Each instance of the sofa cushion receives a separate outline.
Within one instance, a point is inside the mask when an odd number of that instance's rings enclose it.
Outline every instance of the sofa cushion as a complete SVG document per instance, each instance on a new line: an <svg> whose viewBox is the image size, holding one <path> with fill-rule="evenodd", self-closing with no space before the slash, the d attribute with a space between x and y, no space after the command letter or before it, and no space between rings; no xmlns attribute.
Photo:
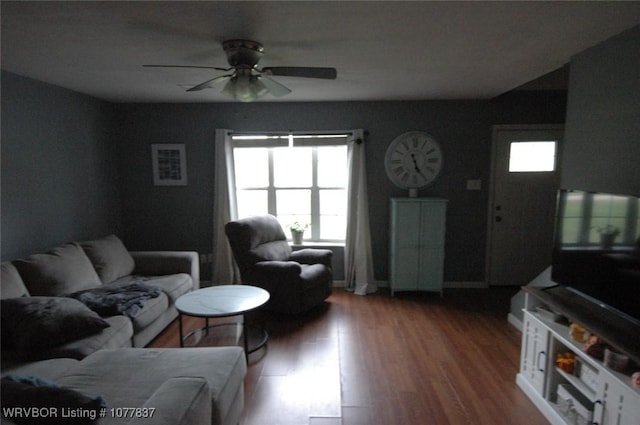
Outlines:
<svg viewBox="0 0 640 425"><path fill-rule="evenodd" d="M14 265L9 262L2 262L0 267L1 267L0 283L1 285L0 295L1 299L22 297L30 295L20 275Z"/></svg>
<svg viewBox="0 0 640 425"><path fill-rule="evenodd" d="M64 388L48 380L34 376L14 375L6 375L1 378L1 395L3 410L10 408L21 408L25 409L34 408L39 410L44 409L49 412L55 412L55 414L36 417L24 417L20 415L14 415L9 418L14 424L39 424L54 425L58 424L71 425L93 424L95 420L99 415L99 410L107 407L106 401L101 397L89 396L71 389ZM84 414L77 417L68 417L61 413L81 410Z"/></svg>
<svg viewBox="0 0 640 425"><path fill-rule="evenodd" d="M164 292L169 297L170 305L173 305L178 298L191 290L193 286L191 277L187 274L183 273L169 275L145 277L140 278L144 283L144 284L158 288Z"/></svg>
<svg viewBox="0 0 640 425"><path fill-rule="evenodd" d="M144 304L137 314L135 318L131 319L133 324L134 332L137 333L138 331L147 327L162 315L169 307L169 303L167 295L162 292L158 297L146 300Z"/></svg>
<svg viewBox="0 0 640 425"><path fill-rule="evenodd" d="M109 235L99 239L88 241L84 241L79 243L92 263L98 275L103 283L108 283L132 273L135 266L134 260L120 239L114 235Z"/></svg>
<svg viewBox="0 0 640 425"><path fill-rule="evenodd" d="M127 348L132 346L133 328L132 322L124 316L114 316L103 319L110 326L96 333L56 346L49 350L42 352L42 356L36 356L43 359L50 358L70 358L79 360L101 349Z"/></svg>
<svg viewBox="0 0 640 425"><path fill-rule="evenodd" d="M25 259L18 259L13 262L20 274L31 295L44 296L55 296L99 286L101 282L91 262L79 245L75 243L67 243L53 249L46 253L32 255Z"/></svg>
<svg viewBox="0 0 640 425"><path fill-rule="evenodd" d="M238 423L239 420L232 421L227 417L239 391L241 394L247 367L243 348L237 347L207 347L205 348L173 348L163 349L139 348L112 350L101 350L82 360L77 367L65 376L55 380L57 384L88 394L99 393L114 407L124 406L135 407L143 406L163 384L168 379L176 377L204 377L208 384L212 403L211 424ZM136 385L123 385L123 382L135 382ZM105 424L113 423L106 417Z"/></svg>
<svg viewBox="0 0 640 425"><path fill-rule="evenodd" d="M19 352L29 356L35 355L42 350L89 335L96 333L109 326L109 324L77 300L63 297L23 297L19 298L1 300L1 321L3 342L13 347Z"/></svg>
<svg viewBox="0 0 640 425"><path fill-rule="evenodd" d="M66 375L68 371L78 366L79 361L75 359L63 358L50 359L38 361L30 361L12 364L5 368L5 362L3 357L2 370L3 374L9 373L25 375L33 375L42 377L54 381L61 377Z"/></svg>
<svg viewBox="0 0 640 425"><path fill-rule="evenodd" d="M211 425L211 415L212 407L210 391L206 379L199 377L177 377L166 380L142 406L142 413L147 408L153 411L153 424L177 424L194 425L201 424ZM150 425L149 420L141 415L127 423L130 425Z"/></svg>
<svg viewBox="0 0 640 425"><path fill-rule="evenodd" d="M135 317L131 318L134 334L145 328L162 315L168 309L170 304L169 299L166 293L163 290L157 297L144 300ZM155 287L151 281L149 281L147 277L126 276L108 284L107 287L124 287L132 284L136 282L140 282L151 287Z"/></svg>

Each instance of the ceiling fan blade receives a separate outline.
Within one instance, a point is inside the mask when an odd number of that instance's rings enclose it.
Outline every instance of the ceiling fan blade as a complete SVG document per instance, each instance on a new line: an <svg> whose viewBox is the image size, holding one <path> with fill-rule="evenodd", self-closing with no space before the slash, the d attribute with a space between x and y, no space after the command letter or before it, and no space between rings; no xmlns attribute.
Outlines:
<svg viewBox="0 0 640 425"><path fill-rule="evenodd" d="M199 91L207 88L211 88L212 85L219 82L230 79L233 75L230 74L228 75L219 76L192 87L185 91L190 92Z"/></svg>
<svg viewBox="0 0 640 425"><path fill-rule="evenodd" d="M268 90L270 94L276 97L281 97L290 94L291 90L278 82L264 75L260 75L259 78L260 80Z"/></svg>
<svg viewBox="0 0 640 425"><path fill-rule="evenodd" d="M234 68L225 68L206 66L201 66L179 65L159 65L151 64L149 65L141 65L144 67L168 68L187 68L208 69L212 69L222 71L228 71Z"/></svg>
<svg viewBox="0 0 640 425"><path fill-rule="evenodd" d="M331 79L336 79L337 75L337 71L335 68L321 67L265 67L260 71L268 75L281 76L286 76L310 78Z"/></svg>

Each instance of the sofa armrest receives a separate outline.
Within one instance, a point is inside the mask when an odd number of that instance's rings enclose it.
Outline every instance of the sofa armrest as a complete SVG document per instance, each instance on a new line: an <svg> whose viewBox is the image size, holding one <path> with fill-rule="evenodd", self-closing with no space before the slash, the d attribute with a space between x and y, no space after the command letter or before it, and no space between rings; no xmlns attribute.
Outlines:
<svg viewBox="0 0 640 425"><path fill-rule="evenodd" d="M206 379L199 377L178 377L168 379L159 387L145 403L140 411L140 415L136 415L128 424L133 425L211 425L212 410L210 390Z"/></svg>
<svg viewBox="0 0 640 425"><path fill-rule="evenodd" d="M295 261L302 264L322 264L330 268L332 267L332 259L333 251L327 249L309 248L305 248L295 251L293 251L290 256L290 260Z"/></svg>
<svg viewBox="0 0 640 425"><path fill-rule="evenodd" d="M199 262L199 257L197 252L191 251L132 251L130 253L135 262L134 274L146 276L157 276L182 273L190 274L193 282L193 290L198 289L200 285Z"/></svg>

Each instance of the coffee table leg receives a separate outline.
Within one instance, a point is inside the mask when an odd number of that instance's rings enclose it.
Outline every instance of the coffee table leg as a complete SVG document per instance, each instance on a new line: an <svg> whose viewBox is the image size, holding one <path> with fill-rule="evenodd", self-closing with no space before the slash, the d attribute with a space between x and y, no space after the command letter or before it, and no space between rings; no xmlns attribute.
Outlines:
<svg viewBox="0 0 640 425"><path fill-rule="evenodd" d="M183 333L183 329L182 314L179 314L179 333L180 347L183 348L184 346Z"/></svg>
<svg viewBox="0 0 640 425"><path fill-rule="evenodd" d="M257 351L262 348L266 346L269 338L267 331L262 327L259 331L261 334L262 339L257 345L250 349L249 346L249 329L253 327L251 324L247 323L246 315L244 313L242 316L242 329L244 338L244 346L247 364L249 360L248 356L252 353Z"/></svg>
<svg viewBox="0 0 640 425"><path fill-rule="evenodd" d="M247 363L248 363L249 359L248 358L249 354L248 345L248 329L246 321L246 316L244 313L242 316L242 328L244 340L244 347L245 355Z"/></svg>

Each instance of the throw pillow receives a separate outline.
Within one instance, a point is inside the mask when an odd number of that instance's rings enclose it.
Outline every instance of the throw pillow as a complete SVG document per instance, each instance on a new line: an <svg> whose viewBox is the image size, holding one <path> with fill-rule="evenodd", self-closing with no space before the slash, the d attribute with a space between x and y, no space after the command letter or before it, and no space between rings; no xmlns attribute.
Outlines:
<svg viewBox="0 0 640 425"><path fill-rule="evenodd" d="M28 291L22 279L14 265L10 262L6 261L1 263L0 268L0 281L2 284L2 298L15 298L29 295Z"/></svg>
<svg viewBox="0 0 640 425"><path fill-rule="evenodd" d="M110 235L100 239L89 241L80 242L80 244L91 261L100 278L103 283L110 283L124 276L130 275L133 271L135 266L134 260L120 239L114 235Z"/></svg>
<svg viewBox="0 0 640 425"><path fill-rule="evenodd" d="M24 297L11 299L1 300L1 307L0 311L3 340L8 336L10 346L28 357L35 357L40 350L51 348L98 332L110 325L97 314L76 299L61 297Z"/></svg>
<svg viewBox="0 0 640 425"><path fill-rule="evenodd" d="M61 424L86 425L96 423L100 415L100 410L107 407L106 401L101 397L90 397L74 390L61 387L54 383L39 377L16 375L6 375L0 381L1 389L2 415L17 425L26 424L41 424L54 425Z"/></svg>
<svg viewBox="0 0 640 425"><path fill-rule="evenodd" d="M13 263L18 270L31 295L42 296L54 296L99 286L101 282L93 266L81 247L75 243L67 243L53 249L47 253L35 254L25 259L16 259Z"/></svg>

